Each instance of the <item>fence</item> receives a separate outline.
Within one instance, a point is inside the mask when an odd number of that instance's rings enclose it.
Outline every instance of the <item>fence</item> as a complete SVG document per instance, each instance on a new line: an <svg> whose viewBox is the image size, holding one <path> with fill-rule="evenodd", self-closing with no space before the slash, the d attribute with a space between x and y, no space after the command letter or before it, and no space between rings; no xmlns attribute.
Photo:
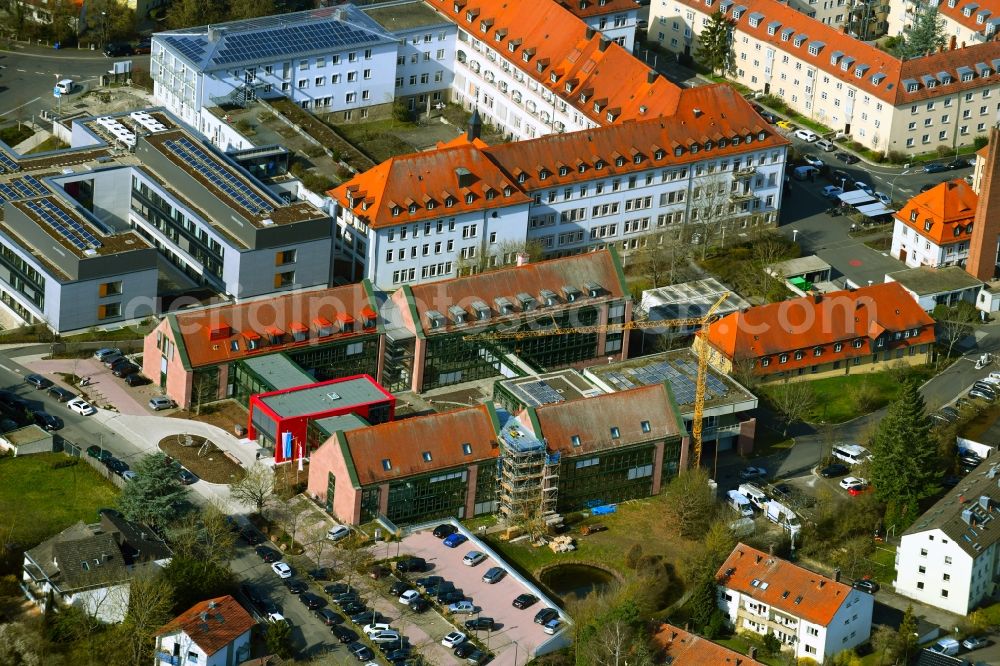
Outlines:
<svg viewBox="0 0 1000 666"><path fill-rule="evenodd" d="M56 445L56 451L61 447L62 452L66 455L80 459L88 464L101 476L113 484L119 489L123 488L126 483L124 479L116 474L96 458L87 455L83 447L67 440L61 439Z"/></svg>

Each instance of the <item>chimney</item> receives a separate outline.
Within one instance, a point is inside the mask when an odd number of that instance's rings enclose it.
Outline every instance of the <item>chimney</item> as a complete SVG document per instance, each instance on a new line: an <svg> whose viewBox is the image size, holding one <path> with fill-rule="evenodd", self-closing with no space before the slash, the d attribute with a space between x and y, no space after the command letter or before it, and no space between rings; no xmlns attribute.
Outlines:
<svg viewBox="0 0 1000 666"><path fill-rule="evenodd" d="M759 554L757 554L755 558L755 563L759 564L762 560L762 556Z"/></svg>
<svg viewBox="0 0 1000 666"><path fill-rule="evenodd" d="M653 70L647 70L647 83L650 84L654 83L654 82L658 76L657 72Z"/></svg>
<svg viewBox="0 0 1000 666"><path fill-rule="evenodd" d="M770 556L773 556L774 554L774 545L773 543L769 545L769 549L768 551Z"/></svg>
<svg viewBox="0 0 1000 666"><path fill-rule="evenodd" d="M957 38L954 34L950 37L948 49L953 51L956 47ZM963 43L963 49L964 47L964 41Z"/></svg>
<svg viewBox="0 0 1000 666"><path fill-rule="evenodd" d="M824 586L826 581L821 579L818 585L819 589L823 589Z"/></svg>
<svg viewBox="0 0 1000 666"><path fill-rule="evenodd" d="M814 304L818 304L822 302L822 294L818 292L814 294Z"/></svg>
<svg viewBox="0 0 1000 666"><path fill-rule="evenodd" d="M516 264L518 267L527 265L531 261L529 256L526 252L522 251L517 253L516 258Z"/></svg>
<svg viewBox="0 0 1000 666"><path fill-rule="evenodd" d="M1000 234L1000 131L995 126L990 129L989 140L985 162L982 174L978 201L973 222L973 232L966 264L966 271L975 278L987 283L994 278L996 270L997 239Z"/></svg>
<svg viewBox="0 0 1000 666"><path fill-rule="evenodd" d="M207 35L208 41L213 42L217 42L220 36L220 32L218 28L212 26L208 26Z"/></svg>
<svg viewBox="0 0 1000 666"><path fill-rule="evenodd" d="M476 107L468 122L467 133L467 139L470 143L477 139L479 139L481 135L482 125L481 117L478 113L478 107Z"/></svg>
<svg viewBox="0 0 1000 666"><path fill-rule="evenodd" d="M834 580L839 583L841 579L841 570L839 567L834 570Z"/></svg>
<svg viewBox="0 0 1000 666"><path fill-rule="evenodd" d="M610 40L602 35L600 39L598 47L600 52L605 52L610 44Z"/></svg>
<svg viewBox="0 0 1000 666"><path fill-rule="evenodd" d="M588 40L592 39L595 34L596 34L596 30L595 29L591 27L587 27L586 32L586 39Z"/></svg>

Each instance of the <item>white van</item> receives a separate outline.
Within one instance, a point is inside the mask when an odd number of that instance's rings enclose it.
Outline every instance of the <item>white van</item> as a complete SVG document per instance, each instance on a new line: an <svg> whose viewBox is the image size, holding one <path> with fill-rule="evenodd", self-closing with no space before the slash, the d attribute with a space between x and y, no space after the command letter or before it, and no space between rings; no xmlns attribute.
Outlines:
<svg viewBox="0 0 1000 666"><path fill-rule="evenodd" d="M854 444L844 444L833 447L832 452L832 456L851 465L856 465L871 459L872 457L868 450L864 447Z"/></svg>
<svg viewBox="0 0 1000 666"><path fill-rule="evenodd" d="M745 496L749 500L753 506L762 511L766 510L766 506L769 499L766 494L761 488L754 484L745 483L738 486L738 492Z"/></svg>
<svg viewBox="0 0 1000 666"><path fill-rule="evenodd" d="M952 656L957 655L960 649L960 643L955 638L946 637L938 640L929 650L940 654Z"/></svg>
<svg viewBox="0 0 1000 666"><path fill-rule="evenodd" d="M794 177L798 180L804 181L809 179L811 175L817 174L819 173L819 169L813 166L805 165L807 166L800 166L795 168L793 172Z"/></svg>
<svg viewBox="0 0 1000 666"><path fill-rule="evenodd" d="M747 498L736 490L730 490L727 494L729 506L740 516L746 518L752 518L754 515L752 506Z"/></svg>
<svg viewBox="0 0 1000 666"><path fill-rule="evenodd" d="M66 95L71 94L75 86L75 82L71 79L65 79L58 81L55 88L59 91L60 95Z"/></svg>
<svg viewBox="0 0 1000 666"><path fill-rule="evenodd" d="M831 152L835 150L836 146L831 142L824 139L820 139L815 142L815 146L820 149L827 152Z"/></svg>

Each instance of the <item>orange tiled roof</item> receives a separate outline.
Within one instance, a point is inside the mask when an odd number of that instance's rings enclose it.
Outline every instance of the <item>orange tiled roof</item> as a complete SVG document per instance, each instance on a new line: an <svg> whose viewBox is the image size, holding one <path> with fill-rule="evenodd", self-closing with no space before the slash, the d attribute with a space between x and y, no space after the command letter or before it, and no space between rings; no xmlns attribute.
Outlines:
<svg viewBox="0 0 1000 666"><path fill-rule="evenodd" d="M320 290L291 292L260 299L172 313L168 317L179 347L183 345L190 367L195 368L312 344L322 337L324 341L374 332L377 324L376 305L370 296L367 282ZM347 323L353 323L353 330L342 330ZM295 333L306 336L304 340L295 340ZM270 335L277 335L277 342L271 340Z"/></svg>
<svg viewBox="0 0 1000 666"><path fill-rule="evenodd" d="M329 194L371 226L377 228L465 212L490 209L498 205L528 204L530 200L484 153L480 145L464 141L429 151L393 157L331 190Z"/></svg>
<svg viewBox="0 0 1000 666"><path fill-rule="evenodd" d="M198 603L162 627L156 634L161 635L182 630L209 658L257 624L247 611L230 595L221 597L207 600Z"/></svg>
<svg viewBox="0 0 1000 666"><path fill-rule="evenodd" d="M542 435L550 451L558 451L571 456L606 450L619 446L683 435L678 425L676 408L663 384L653 384L613 394L607 394L584 399L543 405L533 409ZM619 437L614 439L610 428L617 428ZM573 437L578 437L579 446L574 446ZM649 432L643 430L643 423L648 423Z"/></svg>
<svg viewBox="0 0 1000 666"><path fill-rule="evenodd" d="M517 67L598 124L602 125L648 114L652 116L669 115L676 109L680 88L656 73L617 44L605 39L557 2L526 2L511 0L427 0L431 5L451 19L474 38L498 52ZM460 42L472 58L478 53L466 42ZM593 107L596 101L603 101L599 111ZM580 101L581 93L587 93L584 101Z"/></svg>
<svg viewBox="0 0 1000 666"><path fill-rule="evenodd" d="M717 584L741 593L781 611L815 624L825 626L829 624L838 610L851 594L860 595L865 593L852 590L849 586L808 570L786 561L740 543L735 548L716 574Z"/></svg>
<svg viewBox="0 0 1000 666"><path fill-rule="evenodd" d="M918 329L918 333L888 344L886 348L933 343L935 338L933 321L899 283L890 282L861 288L854 291L838 291L820 296L801 298L749 308L745 311L732 313L712 323L707 332L709 343L729 359L769 359L768 365L756 364L755 371L760 374L770 374L842 359L867 355L876 350L875 339L884 332L902 332ZM780 363L780 354L787 354L786 363ZM861 340L861 347L853 347L856 340ZM838 353L835 347L838 342L842 347ZM796 352L801 352L801 359L795 359Z"/></svg>
<svg viewBox="0 0 1000 666"><path fill-rule="evenodd" d="M579 18L583 18L636 10L637 6L634 0L557 0L557 2Z"/></svg>
<svg viewBox="0 0 1000 666"><path fill-rule="evenodd" d="M657 650L667 658L666 662L672 666L762 666L763 663L675 626L664 623L653 637Z"/></svg>
<svg viewBox="0 0 1000 666"><path fill-rule="evenodd" d="M865 92L896 106L926 98L992 84L1000 71L1000 42L991 42L902 61L839 30L809 17L776 0L742 0L728 6L748 8L733 22L738 31L751 35ZM716 5L706 6L704 0L677 0L707 16L717 10ZM968 67L972 78L964 82L959 67ZM951 79L948 84L938 78L939 73L947 73ZM751 17L760 22L751 28ZM861 77L857 76L858 67L863 68ZM810 53L811 46L816 49L815 54ZM731 8L726 15L732 16Z"/></svg>
<svg viewBox="0 0 1000 666"><path fill-rule="evenodd" d="M509 318L521 319L525 312L517 295L526 294L536 300L529 306L541 316L554 308L564 309L568 302L564 287L576 288L575 301L582 305L624 298L627 292L616 262L608 249L583 254L514 266L436 282L416 284L409 286L421 328L426 333L442 333L470 328L476 325L486 324L495 325ZM459 325L454 320L451 308L461 308L465 313L465 325ZM503 315L495 299L505 298L510 304L510 315ZM551 291L555 302L553 306L546 306L542 293L543 288ZM597 298L590 297L586 287L589 282L601 287ZM430 315L436 312L442 315L444 322L434 327ZM489 313L487 319L479 319L479 310ZM402 290L393 295L397 299L404 298Z"/></svg>
<svg viewBox="0 0 1000 666"><path fill-rule="evenodd" d="M939 246L970 240L972 233L972 225L979 197L963 178L941 183L928 191L918 194L912 198L895 214L895 218L920 235Z"/></svg>
<svg viewBox="0 0 1000 666"><path fill-rule="evenodd" d="M408 418L342 433L354 465L358 481L363 486L390 481L398 478L468 465L498 456L498 447L492 412L485 404L452 411ZM465 444L471 445L470 453L466 454L463 448ZM384 461L388 461L389 470L385 469ZM430 461L425 460L425 454L429 454Z"/></svg>
<svg viewBox="0 0 1000 666"><path fill-rule="evenodd" d="M942 0L937 4L938 12L942 15L975 32L983 34L988 24L1000 18L1000 3L983 0L976 2L965 0ZM978 21L981 14L984 21ZM964 14L968 7L969 15ZM996 37L993 32L991 38Z"/></svg>

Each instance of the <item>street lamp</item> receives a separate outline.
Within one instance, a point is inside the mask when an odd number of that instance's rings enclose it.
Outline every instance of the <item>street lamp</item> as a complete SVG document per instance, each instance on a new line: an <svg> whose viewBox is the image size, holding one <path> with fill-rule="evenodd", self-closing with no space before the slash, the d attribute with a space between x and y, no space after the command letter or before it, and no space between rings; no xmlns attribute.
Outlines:
<svg viewBox="0 0 1000 666"><path fill-rule="evenodd" d="M909 174L913 171L906 169L894 177L890 180L890 195L889 193L890 202L893 200L895 181L898 177Z"/></svg>

